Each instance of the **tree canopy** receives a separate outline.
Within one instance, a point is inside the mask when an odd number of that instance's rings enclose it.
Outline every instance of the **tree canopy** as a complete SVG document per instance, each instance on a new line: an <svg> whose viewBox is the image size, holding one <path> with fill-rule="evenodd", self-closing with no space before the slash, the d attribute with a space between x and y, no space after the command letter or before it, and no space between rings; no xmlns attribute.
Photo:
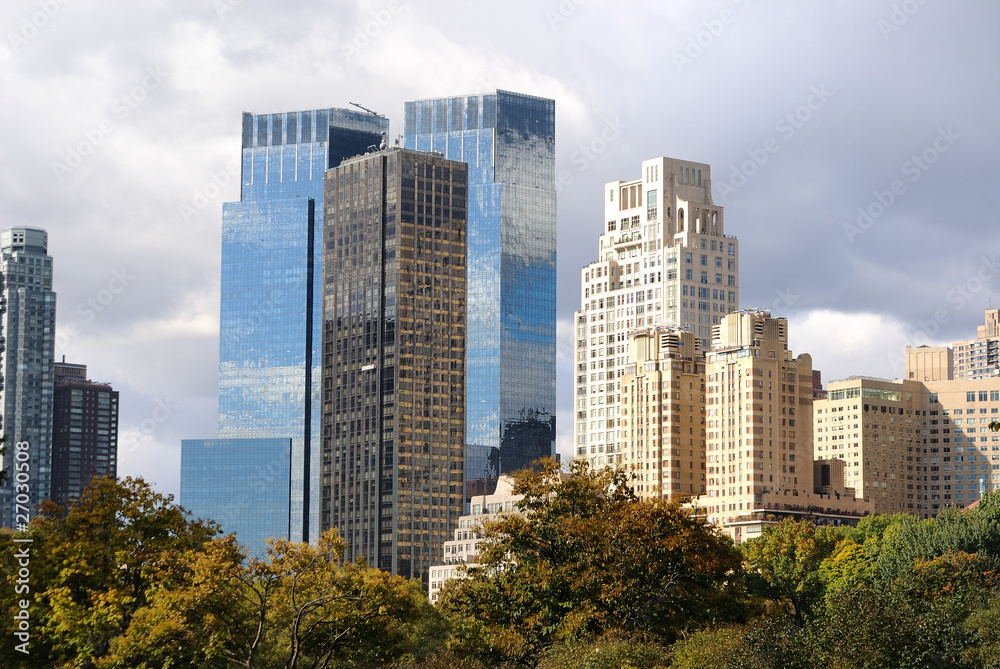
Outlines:
<svg viewBox="0 0 1000 669"><path fill-rule="evenodd" d="M11 532L0 533L0 556L5 564L0 605L4 611L4 643L0 650L0 667L269 667L382 666L404 657L419 657L444 627L419 585L359 563L343 563L343 541L326 532L315 546L275 540L264 559L248 558L232 535L221 537L215 524L193 519L168 496L159 495L140 479L98 479L69 510L47 503L28 529L29 544L15 544ZM12 647L15 580L14 552L30 544L30 641L27 656Z"/></svg>
<svg viewBox="0 0 1000 669"><path fill-rule="evenodd" d="M931 520L903 514L865 517L854 527L815 526L808 518L766 527L760 537L737 547L683 502L643 501L634 495L626 472L575 464L565 473L551 460L535 471L520 472L514 491L524 496L517 511L483 527L478 565L446 585L436 608L427 601L424 584L344 560L344 543L333 533L324 533L315 545L273 540L264 559L249 558L234 536L221 536L215 524L197 520L139 479L97 480L69 510L46 504L25 533L0 533L0 615L4 616L0 666L101 668L180 667L481 669L491 667L548 669L630 667L787 669L896 667L1000 667L1000 493L988 493L971 509L947 508ZM30 601L30 656L14 650L14 632L23 597ZM18 572L28 551L30 577Z"/></svg>
<svg viewBox="0 0 1000 669"><path fill-rule="evenodd" d="M669 641L702 624L743 619L744 615L740 556L733 543L679 502L638 501L624 472L610 469L592 470L583 462L574 463L568 476L562 476L555 461L548 461L538 470L519 473L514 492L525 496L518 506L521 515L510 515L485 526L478 563L467 579L454 581L442 592L443 610L460 620L467 649L490 662L514 662L532 667L544 649L558 642L611 635Z"/></svg>

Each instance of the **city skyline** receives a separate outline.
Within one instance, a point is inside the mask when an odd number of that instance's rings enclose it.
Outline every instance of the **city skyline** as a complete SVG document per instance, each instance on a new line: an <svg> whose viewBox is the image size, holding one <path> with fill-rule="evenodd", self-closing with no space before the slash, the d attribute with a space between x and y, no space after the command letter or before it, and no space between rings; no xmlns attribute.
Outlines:
<svg viewBox="0 0 1000 669"><path fill-rule="evenodd" d="M53 288L59 295L55 357L86 361L121 392L119 474L144 476L164 492L178 492L180 438L214 434L216 419L221 205L238 199L240 112L362 104L390 117L390 140L403 133L403 100L505 89L555 99L557 108L556 176L559 193L557 445L564 457L572 453L572 312L579 307L579 269L592 261L601 225L599 190L613 178L633 178L636 162L660 155L712 165L714 199L728 214L727 232L741 238L740 306L767 308L789 318L792 350L809 354L827 382L853 374L900 378L905 344L948 344L970 338L998 290L994 212L997 136L989 114L1000 90L989 73L998 53L987 32L1000 11L988 3L937 5L850 2L833 7L763 7L747 2L636 7L646 21L599 4L524 4L490 19L491 35L483 34L479 10L446 11L446 4L365 3L319 12L305 4L272 9L224 0L195 9L65 5L36 22L37 2L12 2L4 10L5 39L0 44L0 82L18 94L0 131L8 186L0 195L8 225L45 228L59 266Z"/></svg>

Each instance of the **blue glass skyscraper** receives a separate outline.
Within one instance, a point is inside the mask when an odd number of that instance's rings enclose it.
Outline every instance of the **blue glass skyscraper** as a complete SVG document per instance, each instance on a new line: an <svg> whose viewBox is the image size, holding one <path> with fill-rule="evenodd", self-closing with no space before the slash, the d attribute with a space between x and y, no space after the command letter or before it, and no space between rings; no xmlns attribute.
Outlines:
<svg viewBox="0 0 1000 669"><path fill-rule="evenodd" d="M316 539L319 526L318 491L321 379L323 223L324 172L348 157L364 153L369 146L378 145L389 128L386 117L340 109L243 115L241 201L223 204L221 286L218 439L291 439L289 520L287 526L275 528L275 536L287 536L294 540ZM238 494L239 478L221 479L222 467L213 493L220 501ZM239 448L216 450L238 460ZM201 509L182 497L181 501L198 516ZM260 450L258 441L246 447ZM249 458L242 466L253 467Z"/></svg>
<svg viewBox="0 0 1000 669"><path fill-rule="evenodd" d="M182 441L181 499L184 506L201 518L209 518L219 523L226 533L235 532L240 545L252 556L265 557L268 538L285 538L288 532L291 473L291 440L287 438L237 438L233 439L202 439Z"/></svg>
<svg viewBox="0 0 1000 669"><path fill-rule="evenodd" d="M405 148L440 152L446 158L469 164L468 236L466 480L488 479L528 466L537 458L554 454L556 388L556 204L553 100L500 90L494 93L413 101L405 103Z"/></svg>

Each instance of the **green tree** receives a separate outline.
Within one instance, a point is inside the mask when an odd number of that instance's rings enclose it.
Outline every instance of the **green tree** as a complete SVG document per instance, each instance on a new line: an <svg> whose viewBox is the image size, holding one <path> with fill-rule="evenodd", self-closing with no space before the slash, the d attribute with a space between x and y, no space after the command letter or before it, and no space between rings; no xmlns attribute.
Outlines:
<svg viewBox="0 0 1000 669"><path fill-rule="evenodd" d="M101 665L105 667L166 667L170 666L292 668L338 666L383 666L419 649L415 648L411 625L423 617L437 615L416 583L358 563L343 563L344 542L332 530L323 534L316 546L276 540L268 548L266 559L246 558L232 535L209 543L204 550L187 554L189 578L180 586L168 582L151 594L149 606L137 613L129 630Z"/></svg>
<svg viewBox="0 0 1000 669"><path fill-rule="evenodd" d="M514 492L525 496L518 506L523 515L509 516L484 527L478 567L468 579L453 581L442 592L442 607L455 621L458 648L495 664L507 661L534 667L544 649L558 642L595 638L610 632L672 643L679 632L708 622L741 620L745 614L739 555L732 543L678 502L638 501L623 471L590 469L584 462L574 462L568 476L562 477L555 461L547 461L539 471L519 472Z"/></svg>
<svg viewBox="0 0 1000 669"><path fill-rule="evenodd" d="M878 577L878 564L881 554L884 537L891 527L912 522L921 522L915 516L904 514L894 515L870 515L861 519L856 527L848 527L842 528L845 538L838 543L832 554L820 563L819 572L824 584L827 598L846 588L861 588L870 587Z"/></svg>
<svg viewBox="0 0 1000 669"><path fill-rule="evenodd" d="M920 520L913 516L896 515L884 534L879 557L876 564L879 577L890 583L912 569L915 562L956 553L980 553L984 556L1000 557L1000 525L997 521L998 505L988 496L983 498L984 509L971 511L946 506L935 518Z"/></svg>
<svg viewBox="0 0 1000 669"><path fill-rule="evenodd" d="M969 640L962 652L962 659L971 665L985 669L1000 669L1000 593L994 592L987 606L971 614L965 622L966 631L970 636Z"/></svg>
<svg viewBox="0 0 1000 669"><path fill-rule="evenodd" d="M668 648L655 643L617 639L612 637L557 644L544 652L538 664L538 669L665 669L671 666L671 655Z"/></svg>
<svg viewBox="0 0 1000 669"><path fill-rule="evenodd" d="M848 669L867 667L969 667L962 659L962 652L970 643L971 633L965 623L970 612L982 608L992 588L994 579L991 559L965 553L956 553L915 562L891 583L882 579L857 587L845 587L829 592L825 602L808 623L805 636L810 654L817 666L830 666Z"/></svg>
<svg viewBox="0 0 1000 669"><path fill-rule="evenodd" d="M747 625L716 628L698 631L671 647L673 662L670 669L805 669L812 666L808 659L808 653L802 642L805 635L789 615L780 613L776 615L764 615Z"/></svg>
<svg viewBox="0 0 1000 669"><path fill-rule="evenodd" d="M899 576L894 584L894 590L898 593L905 606L919 621L919 640L915 645L923 654L924 666L963 666L960 659L962 652L973 640L965 622L971 612L984 608L988 603L991 590L996 586L996 564L990 557L960 552L924 560L917 560L909 571Z"/></svg>
<svg viewBox="0 0 1000 669"><path fill-rule="evenodd" d="M761 536L744 543L741 547L751 579L751 587L764 596L774 601L787 603L799 628L804 625L805 618L822 598L825 591L825 584L820 569L821 564L831 556L846 532L840 528L829 526L817 526L808 520L785 519L777 525L766 528Z"/></svg>
<svg viewBox="0 0 1000 669"><path fill-rule="evenodd" d="M804 630L801 641L810 658L809 666L842 669L915 669L932 665L923 664L923 654L920 647L921 639L920 619L892 589L880 584L869 587L843 588L831 593Z"/></svg>
<svg viewBox="0 0 1000 669"><path fill-rule="evenodd" d="M31 625L31 666L55 666L94 667L96 660L106 654L113 640L127 629L135 612L146 604L148 591L166 574L171 574L181 553L201 546L219 531L214 524L194 521L170 497L156 493L142 480L129 478L120 482L110 478L96 479L77 502L67 510L47 501L29 526L30 549ZM0 664L13 667L24 658L7 652L9 647L4 643ZM2 588L13 591L16 570L7 570L6 554ZM3 553L11 552L13 536L5 535Z"/></svg>

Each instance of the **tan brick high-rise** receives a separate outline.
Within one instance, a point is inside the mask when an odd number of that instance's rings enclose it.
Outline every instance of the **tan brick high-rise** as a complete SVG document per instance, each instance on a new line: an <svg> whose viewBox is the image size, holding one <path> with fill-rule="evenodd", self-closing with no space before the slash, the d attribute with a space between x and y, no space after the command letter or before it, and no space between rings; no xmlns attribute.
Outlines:
<svg viewBox="0 0 1000 669"><path fill-rule="evenodd" d="M807 353L795 357L788 347L787 321L762 311L743 311L726 316L714 332L712 349L707 356L707 498L702 500L711 521L724 526L753 511L767 508L769 502L794 506L806 504L813 492L812 421L812 359Z"/></svg>
<svg viewBox="0 0 1000 669"><path fill-rule="evenodd" d="M622 452L625 466L634 477L635 492L642 498L694 497L706 492L705 394L704 355L693 332L662 326L646 328L629 333L630 357L621 380L621 442L618 450Z"/></svg>

